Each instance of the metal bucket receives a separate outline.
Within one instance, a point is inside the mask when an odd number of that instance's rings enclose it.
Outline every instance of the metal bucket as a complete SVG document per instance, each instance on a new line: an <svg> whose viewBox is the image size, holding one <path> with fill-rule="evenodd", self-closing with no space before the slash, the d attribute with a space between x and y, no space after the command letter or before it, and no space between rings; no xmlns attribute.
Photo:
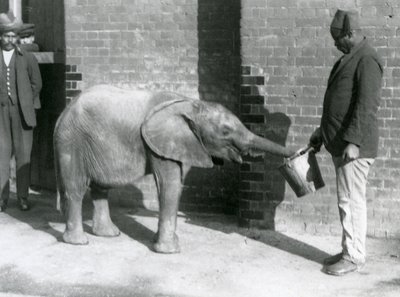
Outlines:
<svg viewBox="0 0 400 297"><path fill-rule="evenodd" d="M315 158L315 153L312 147L308 147L301 150L292 156L287 159L285 159L285 163L278 168L282 174L297 196L297 197L301 197L314 192L319 189L325 186L325 184L322 178L321 174L316 157Z"/></svg>

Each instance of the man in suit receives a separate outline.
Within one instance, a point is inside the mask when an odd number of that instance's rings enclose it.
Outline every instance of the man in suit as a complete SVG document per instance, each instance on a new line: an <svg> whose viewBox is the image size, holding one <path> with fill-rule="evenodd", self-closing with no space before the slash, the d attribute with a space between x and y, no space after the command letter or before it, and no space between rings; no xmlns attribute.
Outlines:
<svg viewBox="0 0 400 297"><path fill-rule="evenodd" d="M377 155L378 145L378 123L377 114L380 101L380 96L383 67L374 49L369 45L367 40L362 34L358 21L357 12L337 10L332 22L330 29L336 48L345 54L335 63L329 77L323 105L323 110L320 127L313 133L310 139L310 143L318 152L322 142L332 157L336 172L338 206L342 228L342 252L326 259L324 271L332 275L343 275L359 269L364 265L366 257L365 244L367 229L366 189L368 172Z"/></svg>
<svg viewBox="0 0 400 297"><path fill-rule="evenodd" d="M36 125L36 118L35 109L40 109L40 103L39 94L42 86L42 82L38 64L34 56L30 53L20 49L17 45L18 32L22 24L11 12L0 14L0 131L0 212L4 211L7 207L9 196L10 159L14 154L16 162L16 175L18 204L21 210L29 210L28 198L30 181L30 161L33 138L33 129Z"/></svg>

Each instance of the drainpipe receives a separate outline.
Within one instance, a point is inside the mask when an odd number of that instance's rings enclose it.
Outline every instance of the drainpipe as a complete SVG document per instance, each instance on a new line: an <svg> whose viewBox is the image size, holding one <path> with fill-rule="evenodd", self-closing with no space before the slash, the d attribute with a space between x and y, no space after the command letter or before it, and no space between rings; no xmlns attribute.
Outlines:
<svg viewBox="0 0 400 297"><path fill-rule="evenodd" d="M14 16L20 20L22 20L22 9L21 0L9 0L9 10L12 10L14 14Z"/></svg>

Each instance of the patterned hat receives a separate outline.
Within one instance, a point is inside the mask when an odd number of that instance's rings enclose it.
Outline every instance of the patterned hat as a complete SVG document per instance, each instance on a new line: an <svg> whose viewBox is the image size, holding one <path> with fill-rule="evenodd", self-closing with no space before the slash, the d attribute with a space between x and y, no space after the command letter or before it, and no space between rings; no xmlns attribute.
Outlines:
<svg viewBox="0 0 400 297"><path fill-rule="evenodd" d="M346 11L338 9L335 14L331 24L331 29L340 29L343 33L347 33L355 29L360 29L360 27L358 17L358 13L355 11Z"/></svg>
<svg viewBox="0 0 400 297"><path fill-rule="evenodd" d="M22 22L14 16L13 12L11 11L6 12L8 13L0 13L0 32L1 34L7 32L14 31L12 32L18 33L19 29L21 28Z"/></svg>
<svg viewBox="0 0 400 297"><path fill-rule="evenodd" d="M34 35L35 30L35 26L34 24L24 23L20 28L18 35L22 38L28 37Z"/></svg>

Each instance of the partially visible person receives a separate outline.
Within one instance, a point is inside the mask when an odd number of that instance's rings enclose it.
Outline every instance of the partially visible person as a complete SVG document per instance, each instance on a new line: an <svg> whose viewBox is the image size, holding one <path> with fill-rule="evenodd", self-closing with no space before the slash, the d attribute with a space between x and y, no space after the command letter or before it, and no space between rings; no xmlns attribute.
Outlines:
<svg viewBox="0 0 400 297"><path fill-rule="evenodd" d="M334 65L329 77L323 105L323 110L320 127L313 133L310 139L310 144L318 151L323 143L327 150L332 156L336 172L338 206L342 229L342 251L324 261L324 271L329 274L341 276L359 269L363 266L366 260L367 209L366 196L367 177L370 168L377 156L378 146L378 124L377 113L379 108L383 66L375 50L369 45L368 41L363 35L358 22L358 13L351 11L337 10L330 27L330 33L338 50L345 53Z"/></svg>
<svg viewBox="0 0 400 297"><path fill-rule="evenodd" d="M25 23L23 24L22 24L21 28L18 33L19 39L19 46L20 48L30 52L38 52L39 50L39 46L35 42L35 24Z"/></svg>
<svg viewBox="0 0 400 297"><path fill-rule="evenodd" d="M19 39L18 42L18 47L26 51L31 52L39 52L40 50L39 45L35 41L35 24L29 23L23 23L20 30L18 32ZM37 195L40 193L35 185L31 185L29 189L29 193ZM33 142L33 151L38 150L35 148L38 138L37 131L34 131ZM34 152L31 157L32 159L32 163L35 162L35 158L38 156ZM11 166L15 166L15 162ZM15 174L14 176L13 175L15 181ZM13 167L10 168L13 169Z"/></svg>
<svg viewBox="0 0 400 297"><path fill-rule="evenodd" d="M40 109L40 103L39 94L42 86L42 82L38 64L34 56L17 46L18 33L21 28L22 24L11 12L0 14L0 130L0 212L6 210L9 198L10 186L9 182L10 170L10 160L12 155L15 155L16 165L16 181L18 204L20 209L24 211L29 210L30 206L28 202L30 179L30 162L33 138L33 129L36 125L36 120L35 109Z"/></svg>

